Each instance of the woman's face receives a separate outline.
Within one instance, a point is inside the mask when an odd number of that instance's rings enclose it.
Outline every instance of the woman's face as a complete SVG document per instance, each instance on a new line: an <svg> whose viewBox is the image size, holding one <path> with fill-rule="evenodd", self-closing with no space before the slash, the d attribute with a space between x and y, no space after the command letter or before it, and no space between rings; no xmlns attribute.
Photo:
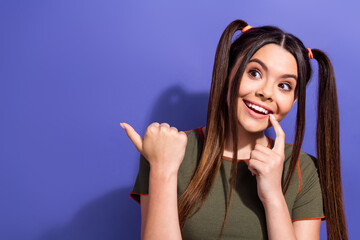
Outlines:
<svg viewBox="0 0 360 240"><path fill-rule="evenodd" d="M288 114L296 100L295 97L295 89L297 82L297 65L296 60L292 54L278 45L274 44L267 44L258 50L252 57L247 65L241 80L239 90L237 115L239 124L248 132L259 132L264 130L271 126L269 119L269 113L272 113L279 122ZM230 80L231 80L241 62L238 62L230 74ZM228 104L230 93L230 87L227 94Z"/></svg>

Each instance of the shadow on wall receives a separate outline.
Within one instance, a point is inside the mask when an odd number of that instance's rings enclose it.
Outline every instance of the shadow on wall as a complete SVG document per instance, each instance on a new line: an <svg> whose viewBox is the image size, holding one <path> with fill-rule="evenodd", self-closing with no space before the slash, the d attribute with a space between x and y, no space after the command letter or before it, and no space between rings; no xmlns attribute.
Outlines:
<svg viewBox="0 0 360 240"><path fill-rule="evenodd" d="M182 87L178 86L173 86L160 95L157 101L155 102L153 110L149 118L148 124L143 128L146 129L153 122L157 122L161 123L165 122L172 126L176 127L180 131L186 131L201 126L205 126L206 124L207 111L209 94L207 93L194 93L194 94L186 92Z"/></svg>
<svg viewBox="0 0 360 240"><path fill-rule="evenodd" d="M89 240L102 239L106 240L133 239L140 239L141 216L140 205L133 200L129 195L133 186L124 188L120 188L96 199L87 204L78 211L69 223L60 227L54 227L40 236L37 240L75 240L84 239ZM149 123L144 127L145 131L150 122L166 122L180 130L185 131L201 126L205 126L207 110L208 94L202 93L191 94L186 92L179 86L175 86L170 88L160 95L154 106L149 118Z"/></svg>
<svg viewBox="0 0 360 240"><path fill-rule="evenodd" d="M129 187L115 190L88 203L78 211L69 223L61 227L56 227L51 229L38 238L40 240L97 240L101 239L105 240L134 239L140 239L140 213L138 203L132 204L129 195L131 188Z"/></svg>

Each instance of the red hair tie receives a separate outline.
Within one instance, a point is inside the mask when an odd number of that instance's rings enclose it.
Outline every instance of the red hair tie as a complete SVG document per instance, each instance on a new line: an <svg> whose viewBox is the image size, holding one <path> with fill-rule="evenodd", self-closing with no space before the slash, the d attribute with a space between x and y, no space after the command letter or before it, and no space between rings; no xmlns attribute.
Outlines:
<svg viewBox="0 0 360 240"><path fill-rule="evenodd" d="M313 59L313 54L310 48L307 48L308 52L309 59Z"/></svg>
<svg viewBox="0 0 360 240"><path fill-rule="evenodd" d="M248 25L245 27L240 31L245 32L248 30L252 28L252 26Z"/></svg>

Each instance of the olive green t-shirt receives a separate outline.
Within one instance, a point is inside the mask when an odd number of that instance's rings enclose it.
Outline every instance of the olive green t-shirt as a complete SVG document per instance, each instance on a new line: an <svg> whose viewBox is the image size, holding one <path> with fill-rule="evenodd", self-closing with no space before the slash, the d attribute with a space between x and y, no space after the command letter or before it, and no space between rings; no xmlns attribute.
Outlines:
<svg viewBox="0 0 360 240"><path fill-rule="evenodd" d="M222 239L267 239L267 233L265 213L264 208L257 194L257 186L256 177L251 175L247 165L248 160L238 160L236 185L233 190L230 206L230 210L227 222L224 229ZM323 202L316 163L316 159L312 156L302 151L291 182L285 196L286 201L292 221L312 219L325 219L323 208ZM223 156L222 164L211 190L205 202L198 212L186 221L182 231L182 235L183 239L209 240L218 238L224 218L229 191L231 172L231 159ZM184 192L190 181L196 168L202 152L203 146L202 126L186 132L188 139L185 155L178 172L178 197ZM147 160L140 154L140 162L138 175L133 190L129 195L140 204L140 195L148 194L149 176L150 166ZM285 144L285 160L284 164L282 182L284 182L289 166L292 148L292 144ZM274 139L268 137L269 141L269 149L274 146Z"/></svg>

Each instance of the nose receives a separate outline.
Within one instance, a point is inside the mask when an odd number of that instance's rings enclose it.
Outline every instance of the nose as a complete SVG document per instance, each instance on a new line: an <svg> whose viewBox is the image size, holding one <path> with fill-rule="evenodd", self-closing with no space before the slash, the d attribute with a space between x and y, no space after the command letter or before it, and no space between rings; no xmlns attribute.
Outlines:
<svg viewBox="0 0 360 240"><path fill-rule="evenodd" d="M265 100L272 100L273 96L273 83L272 85L271 81L264 81L264 83L260 86L259 87L256 92L256 96L263 98Z"/></svg>

